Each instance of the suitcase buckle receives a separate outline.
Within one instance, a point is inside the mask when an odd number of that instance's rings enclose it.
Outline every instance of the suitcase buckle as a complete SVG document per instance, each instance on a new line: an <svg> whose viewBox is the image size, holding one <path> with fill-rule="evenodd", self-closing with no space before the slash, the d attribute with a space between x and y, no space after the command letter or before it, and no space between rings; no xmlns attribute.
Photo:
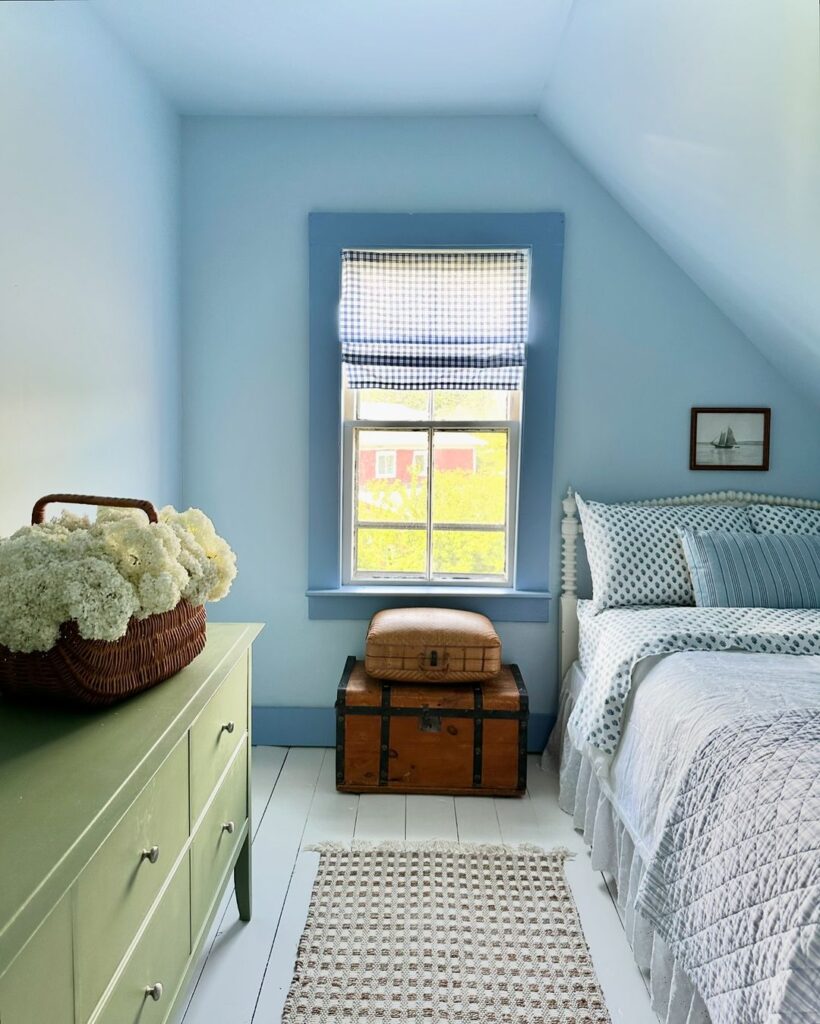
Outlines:
<svg viewBox="0 0 820 1024"><path fill-rule="evenodd" d="M435 649L428 652L421 652L418 657L418 665L421 670L427 672L431 671L442 672L448 670L449 660L449 652L445 651L442 657L439 656L439 651Z"/></svg>

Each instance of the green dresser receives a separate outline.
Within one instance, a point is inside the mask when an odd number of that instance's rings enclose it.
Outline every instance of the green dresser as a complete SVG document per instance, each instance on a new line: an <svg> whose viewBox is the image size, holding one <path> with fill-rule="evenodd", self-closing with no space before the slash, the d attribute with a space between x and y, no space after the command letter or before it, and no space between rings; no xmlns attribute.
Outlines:
<svg viewBox="0 0 820 1024"><path fill-rule="evenodd" d="M0 1024L161 1024L171 1021L230 875L234 873L240 917L250 919L250 752L251 645L262 627L243 624L210 624L205 651L177 676L124 704L101 712L63 712L29 709L0 699Z"/></svg>

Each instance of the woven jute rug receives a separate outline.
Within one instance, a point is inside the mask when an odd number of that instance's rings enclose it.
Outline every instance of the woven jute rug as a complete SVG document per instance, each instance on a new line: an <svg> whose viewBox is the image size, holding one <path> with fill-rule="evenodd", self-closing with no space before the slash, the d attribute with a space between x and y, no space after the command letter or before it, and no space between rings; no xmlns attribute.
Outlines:
<svg viewBox="0 0 820 1024"><path fill-rule="evenodd" d="M281 1024L440 1022L450 1024L607 1024L610 1020L564 873L566 851L524 847L474 846L436 842L432 844L320 845L320 862Z"/></svg>

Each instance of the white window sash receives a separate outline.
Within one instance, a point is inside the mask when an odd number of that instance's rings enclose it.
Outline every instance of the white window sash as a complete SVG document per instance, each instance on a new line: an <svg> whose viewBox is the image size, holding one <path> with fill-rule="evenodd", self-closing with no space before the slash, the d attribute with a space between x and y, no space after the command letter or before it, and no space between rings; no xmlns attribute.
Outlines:
<svg viewBox="0 0 820 1024"><path fill-rule="evenodd" d="M426 586L491 586L515 587L518 491L520 452L520 392L513 397L512 418L500 421L396 420L355 420L355 393L345 388L344 405L345 418L342 433L342 580L345 585L372 583L422 584ZM369 523L361 525L383 526L398 530L425 530L427 535L426 574L378 572L355 572L355 559L357 480L358 475L355 461L356 431L390 430L427 432L427 514L425 523ZM432 441L436 432L487 432L502 431L507 433L507 499L505 524L432 524ZM482 532L496 532L503 527L506 532L506 573L505 577L459 574L432 574L432 543L434 531L446 529Z"/></svg>

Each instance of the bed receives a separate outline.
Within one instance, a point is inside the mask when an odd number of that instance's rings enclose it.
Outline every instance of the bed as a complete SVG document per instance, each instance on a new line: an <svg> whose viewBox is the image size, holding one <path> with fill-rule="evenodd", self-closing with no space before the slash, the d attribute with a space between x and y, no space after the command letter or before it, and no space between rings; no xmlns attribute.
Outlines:
<svg viewBox="0 0 820 1024"><path fill-rule="evenodd" d="M564 498L560 653L563 682L558 721L547 750L560 761L560 802L591 847L592 866L613 876L627 936L639 965L648 972L653 1007L663 1024L817 1024L820 1020L820 612L815 608L731 608L624 604L601 608L578 598L578 541L582 532L575 495ZM732 492L630 503L633 508L696 507L798 509L819 517L820 502Z"/></svg>

